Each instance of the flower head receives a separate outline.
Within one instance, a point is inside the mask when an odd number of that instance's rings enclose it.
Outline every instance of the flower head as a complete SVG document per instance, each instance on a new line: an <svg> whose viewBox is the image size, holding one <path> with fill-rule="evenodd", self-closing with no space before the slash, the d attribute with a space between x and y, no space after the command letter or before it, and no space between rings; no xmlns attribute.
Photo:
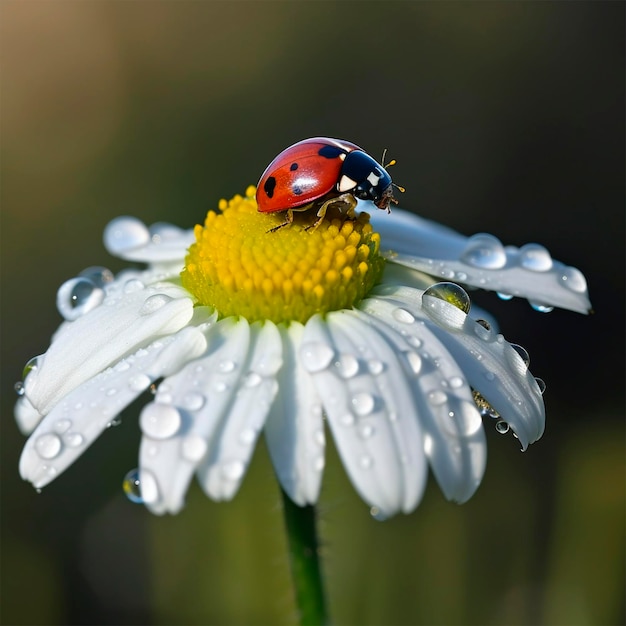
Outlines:
<svg viewBox="0 0 626 626"><path fill-rule="evenodd" d="M559 306L582 312L590 310L583 274L554 260L542 246L505 247L494 237L483 234L468 238L397 209L390 216L361 201L355 220L329 210L317 229L305 229L312 217L300 213L292 226L268 232L282 218L257 212L252 187L245 194L223 202L191 233L163 223L148 228L134 218L117 218L104 231L107 250L126 260L147 263L147 270L128 269L115 276L102 267L89 268L60 287L56 304L64 319L45 354L28 363L23 383L18 384L17 422L29 436L19 465L22 476L41 489L74 462L130 402L152 386L155 395L140 413L142 436L138 474L125 483L129 491L138 482L143 502L155 513L179 512L194 474L207 494L217 500L233 498L243 478L259 435L263 431L280 484L297 505L317 502L323 471L327 425L353 484L365 501L383 517L414 510L422 497L429 464L446 497L461 503L471 497L482 479L487 455L482 417L496 417L500 430L513 430L523 448L541 437L544 427L543 382L530 375L526 351L504 339L486 313L476 310L458 283L528 298L540 311Z"/></svg>

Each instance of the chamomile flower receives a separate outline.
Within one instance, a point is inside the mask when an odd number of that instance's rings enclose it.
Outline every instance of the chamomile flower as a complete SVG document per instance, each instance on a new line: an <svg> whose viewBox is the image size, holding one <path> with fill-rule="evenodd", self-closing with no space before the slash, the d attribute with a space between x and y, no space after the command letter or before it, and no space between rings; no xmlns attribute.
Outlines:
<svg viewBox="0 0 626 626"><path fill-rule="evenodd" d="M155 391L138 418L143 433L137 474L125 483L131 492L139 485L141 499L154 514L178 513L194 475L208 496L218 501L232 499L241 484L259 436L263 433L281 486L297 505L316 503L323 475L326 437L331 434L350 479L364 501L382 517L412 512L421 500L429 466L447 498L461 503L470 498L480 483L487 463L483 419L496 418L500 430L513 430L523 449L542 436L545 422L542 381L531 375L525 349L506 341L487 314L472 307L463 285L526 298L540 311L559 306L584 313L590 308L584 276L576 269L556 262L542 246L504 247L493 235L479 234L468 238L399 209L388 215L361 201L352 220L330 209L317 228L305 230L306 215L299 215L290 226L268 233L283 218L258 212L253 187L208 213L205 223L189 232L164 223L148 227L132 217L118 218L107 226L103 239L109 252L128 261L145 263L147 269L128 269L115 276L103 267L90 267L60 287L56 305L64 319L46 352L27 364L23 383L18 384L17 422L28 438L20 462L21 476L42 489L77 460L131 402L151 387Z"/></svg>

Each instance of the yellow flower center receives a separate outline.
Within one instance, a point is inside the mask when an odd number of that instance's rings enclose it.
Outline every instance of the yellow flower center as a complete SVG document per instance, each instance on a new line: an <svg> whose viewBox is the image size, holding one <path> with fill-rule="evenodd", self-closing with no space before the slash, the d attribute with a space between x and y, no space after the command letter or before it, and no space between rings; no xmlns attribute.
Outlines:
<svg viewBox="0 0 626 626"><path fill-rule="evenodd" d="M385 261L379 252L380 236L372 230L367 213L358 213L356 219L350 219L331 207L318 228L306 230L317 219L315 210L298 213L293 224L272 232L267 231L285 221L285 213L259 213L255 198L255 188L250 186L245 197L237 195L229 201L221 200L219 204L220 213L209 211L204 226L197 225L194 232L196 241L189 249L181 277L183 286L195 296L199 304L214 307L222 317L241 316L250 321L270 319L276 323L292 321L306 322L313 314L352 308L379 282Z"/></svg>

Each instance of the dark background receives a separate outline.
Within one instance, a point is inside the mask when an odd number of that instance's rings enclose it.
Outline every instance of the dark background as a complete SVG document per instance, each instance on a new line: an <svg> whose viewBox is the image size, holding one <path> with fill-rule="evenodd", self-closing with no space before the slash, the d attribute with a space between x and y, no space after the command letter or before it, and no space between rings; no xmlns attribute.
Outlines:
<svg viewBox="0 0 626 626"><path fill-rule="evenodd" d="M624 624L624 2L91 2L3 0L1 8L2 424L1 614L3 624L287 624L295 621L278 494L265 448L261 443L242 489L231 504L214 504L192 486L185 511L175 518L156 518L123 497L121 479L136 463L139 434L136 405L84 457L39 495L18 478L17 464L23 441L12 419L13 386L28 358L43 351L59 321L54 304L57 286L88 265L123 266L101 248L102 227L117 214L134 214L149 223L165 220L190 228L223 198L244 191L282 148L310 135L338 136L358 143L377 158L386 146L398 161L393 177L407 188L401 206L466 233L491 232L508 244L543 243L558 260L581 268L588 278L595 314L588 317L561 311L539 315L524 301L501 302L492 294L475 294L474 299L497 314L505 337L529 349L533 374L546 379L547 430L543 439L521 455L512 437L498 436L490 426L487 475L474 499L462 507L446 503L433 480L416 513L376 523L349 484L333 450L329 454L320 508L328 592L336 624Z"/></svg>

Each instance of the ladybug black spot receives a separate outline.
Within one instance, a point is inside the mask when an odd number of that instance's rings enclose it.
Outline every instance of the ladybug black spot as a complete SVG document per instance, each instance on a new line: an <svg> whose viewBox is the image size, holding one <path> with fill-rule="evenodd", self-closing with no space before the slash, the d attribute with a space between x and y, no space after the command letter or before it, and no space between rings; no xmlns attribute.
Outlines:
<svg viewBox="0 0 626 626"><path fill-rule="evenodd" d="M294 171L298 169L298 163L295 163L295 162L291 164L290 169L292 171Z"/></svg>
<svg viewBox="0 0 626 626"><path fill-rule="evenodd" d="M347 152L335 146L330 145L326 145L319 149L318 154L323 157L330 159L338 158L341 154L345 154Z"/></svg>
<svg viewBox="0 0 626 626"><path fill-rule="evenodd" d="M270 176L265 183L263 187L264 190L268 198L272 198L275 190L276 184L276 178L272 176Z"/></svg>

